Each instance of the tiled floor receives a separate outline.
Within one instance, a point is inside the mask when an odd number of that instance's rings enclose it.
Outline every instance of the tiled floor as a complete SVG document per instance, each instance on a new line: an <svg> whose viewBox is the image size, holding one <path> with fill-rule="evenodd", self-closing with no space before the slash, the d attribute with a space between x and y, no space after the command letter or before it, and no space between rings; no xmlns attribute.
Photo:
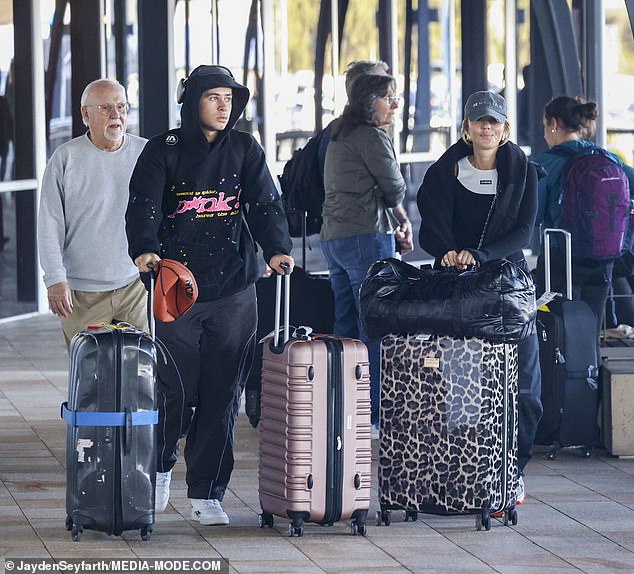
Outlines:
<svg viewBox="0 0 634 574"><path fill-rule="evenodd" d="M0 557L53 557L57 559L112 557L223 557L229 560L232 573L307 573L396 572L540 574L579 572L603 574L634 572L634 460L616 459L599 450L588 460L571 451L562 452L555 461L547 461L541 452L530 462L526 479L527 503L520 507L517 527L505 527L496 520L490 532L475 531L473 518L420 515L417 523L406 522L395 512L391 526L378 527L370 520L367 537L352 536L346 523L325 527L307 524L304 537L287 537L287 521L278 518L273 529L258 528L257 455L258 431L250 427L245 416L240 416L237 431L237 464L224 505L232 524L225 527L205 527L188 520L189 508L185 495L182 464L175 468L171 502L167 512L158 516L151 541L141 542L138 532L127 532L121 539L86 530L80 542L73 542L64 527L65 509L65 425L59 420L59 405L66 397L66 352L56 318L43 316L0 325ZM377 509L375 489L371 514Z"/></svg>
<svg viewBox="0 0 634 574"><path fill-rule="evenodd" d="M34 301L25 301L18 297L18 265L16 235L16 193L10 192L1 192L0 197L0 249L0 319L7 317L20 315L36 311L36 305ZM7 238L7 242L3 242L3 238Z"/></svg>

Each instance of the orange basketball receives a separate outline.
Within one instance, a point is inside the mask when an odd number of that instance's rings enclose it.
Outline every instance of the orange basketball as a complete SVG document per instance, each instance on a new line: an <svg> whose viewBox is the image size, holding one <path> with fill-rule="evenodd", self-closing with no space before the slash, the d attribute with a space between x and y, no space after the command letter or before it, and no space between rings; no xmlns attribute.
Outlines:
<svg viewBox="0 0 634 574"><path fill-rule="evenodd" d="M180 262L168 259L162 259L159 263L155 284L153 312L156 319L163 322L173 321L189 310L197 300L198 294L198 289L196 281L190 270Z"/></svg>

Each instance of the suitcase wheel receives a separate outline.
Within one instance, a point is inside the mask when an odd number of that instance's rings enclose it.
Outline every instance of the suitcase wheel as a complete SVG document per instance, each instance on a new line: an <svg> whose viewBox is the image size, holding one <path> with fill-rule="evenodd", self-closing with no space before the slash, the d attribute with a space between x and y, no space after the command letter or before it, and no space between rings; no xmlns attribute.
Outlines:
<svg viewBox="0 0 634 574"><path fill-rule="evenodd" d="M148 541L151 537L152 531L153 533L153 528L150 526L145 526L140 530L141 538L144 541Z"/></svg>
<svg viewBox="0 0 634 574"><path fill-rule="evenodd" d="M273 527L274 523L274 518L272 514L263 512L259 515L258 520L259 518L259 524L260 528L269 527Z"/></svg>
<svg viewBox="0 0 634 574"><path fill-rule="evenodd" d="M75 543L76 542L80 541L82 533L83 533L83 527L79 525L73 525L71 531L72 539Z"/></svg>
<svg viewBox="0 0 634 574"><path fill-rule="evenodd" d="M304 529L303 525L294 525L293 523L289 523L288 528L288 533L289 537L294 537L292 536L297 535L298 537L302 537L304 533Z"/></svg>
<svg viewBox="0 0 634 574"><path fill-rule="evenodd" d="M504 525L507 526L509 525L509 521L513 526L517 525L518 521L518 514L516 509L514 508L513 508L506 511L504 517Z"/></svg>
<svg viewBox="0 0 634 574"><path fill-rule="evenodd" d="M491 528L491 519L488 511L483 509L482 513L475 515L475 522L477 531L481 531L483 527L488 532Z"/></svg>
<svg viewBox="0 0 634 574"><path fill-rule="evenodd" d="M406 511L405 513L405 517L404 521L407 522L411 520L412 522L416 522L418 518L418 512L416 511Z"/></svg>
<svg viewBox="0 0 634 574"><path fill-rule="evenodd" d="M377 526L382 526L380 525L385 524L385 526L389 526L391 522L391 510L380 510L376 512L376 516Z"/></svg>
<svg viewBox="0 0 634 574"><path fill-rule="evenodd" d="M555 446L555 448L553 448L549 451L548 452L546 456L547 460L553 460L555 459L557 455L558 450Z"/></svg>
<svg viewBox="0 0 634 574"><path fill-rule="evenodd" d="M73 527L73 521L70 515L67 515L65 521L65 527L67 531L71 531Z"/></svg>
<svg viewBox="0 0 634 574"><path fill-rule="evenodd" d="M351 521L351 531L352 535L360 534L362 536L366 536L367 532L367 529L365 523L360 523L356 520Z"/></svg>
<svg viewBox="0 0 634 574"><path fill-rule="evenodd" d="M261 415L260 394L260 390L247 390L245 393L245 412L249 418L249 422L253 428L257 428Z"/></svg>

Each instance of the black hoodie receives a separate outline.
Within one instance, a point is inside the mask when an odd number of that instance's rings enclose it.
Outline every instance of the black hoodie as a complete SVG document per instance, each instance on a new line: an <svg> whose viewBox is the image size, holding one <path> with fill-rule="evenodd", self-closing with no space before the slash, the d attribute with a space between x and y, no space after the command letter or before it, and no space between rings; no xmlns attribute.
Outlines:
<svg viewBox="0 0 634 574"><path fill-rule="evenodd" d="M212 301L237 293L255 282L258 276L255 240L262 248L266 263L276 254L289 254L292 246L280 197L267 166L262 148L250 134L233 129L248 102L249 90L235 81L229 70L221 66L200 66L194 70L185 83L181 116L181 127L150 139L139 157L130 182L130 194L126 217L126 227L130 255L133 260L143 253L152 253L182 262L191 269L198 283L200 301ZM202 92L215 87L228 87L232 88L233 102L229 122L213 142L208 143L200 126L198 107Z"/></svg>
<svg viewBox="0 0 634 574"><path fill-rule="evenodd" d="M456 239L464 222L459 221L455 216L454 203L461 185L456 176L456 164L460 159L473 153L472 147L460 140L444 153L427 171L417 196L418 207L421 215L421 225L419 233L419 241L422 248L438 260L448 251L468 249L479 264L495 259L506 258L516 261L523 260L523 248L528 246L533 231L537 209L537 172L534 164L528 161L522 150L515 144L508 142L499 148L496 155L496 165L498 173L498 195L481 248L476 250L477 245L459 245ZM484 220L478 223L480 230L484 227Z"/></svg>

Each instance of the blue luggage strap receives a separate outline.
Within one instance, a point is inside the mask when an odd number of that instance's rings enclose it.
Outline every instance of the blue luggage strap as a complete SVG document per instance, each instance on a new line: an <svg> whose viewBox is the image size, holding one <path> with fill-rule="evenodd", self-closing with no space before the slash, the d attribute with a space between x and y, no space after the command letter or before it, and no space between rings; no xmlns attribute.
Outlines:
<svg viewBox="0 0 634 574"><path fill-rule="evenodd" d="M104 427L109 426L127 426L126 415L129 413L123 412L105 412L73 411L67 408L68 403L64 402L61 406L61 416L68 425L79 427L84 426ZM158 423L158 410L149 411L131 412L131 426L137 426L150 425Z"/></svg>

